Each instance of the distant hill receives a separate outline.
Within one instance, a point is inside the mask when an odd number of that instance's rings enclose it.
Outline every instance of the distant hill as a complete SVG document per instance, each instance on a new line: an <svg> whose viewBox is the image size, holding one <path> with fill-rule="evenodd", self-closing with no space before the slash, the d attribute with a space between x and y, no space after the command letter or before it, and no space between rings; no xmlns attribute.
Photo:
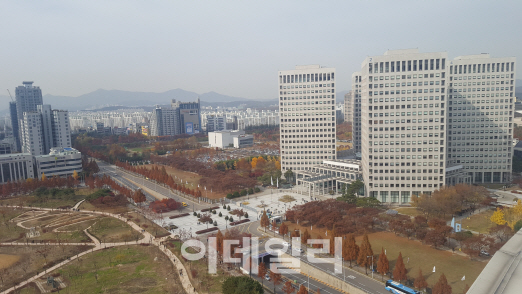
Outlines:
<svg viewBox="0 0 522 294"><path fill-rule="evenodd" d="M345 94L346 94L350 91L346 90L345 91L341 91L336 93L336 103L344 103L344 98Z"/></svg>

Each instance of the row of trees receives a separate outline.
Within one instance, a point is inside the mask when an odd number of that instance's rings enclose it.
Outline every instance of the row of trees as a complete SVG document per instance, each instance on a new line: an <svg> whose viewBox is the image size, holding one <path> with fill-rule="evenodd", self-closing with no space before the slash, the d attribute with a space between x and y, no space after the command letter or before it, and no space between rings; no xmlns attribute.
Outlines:
<svg viewBox="0 0 522 294"><path fill-rule="evenodd" d="M200 190L195 188L191 189L186 186L181 182L178 184L174 178L167 173L165 167L159 168L156 166L152 166L152 168L140 167L131 165L127 163L116 161L115 165L122 168L149 178L159 183L163 183L172 189L188 195L192 195L194 197L201 197L202 194Z"/></svg>
<svg viewBox="0 0 522 294"><path fill-rule="evenodd" d="M0 198L8 197L13 195L26 194L32 193L38 189L42 187L51 188L71 188L76 187L79 183L79 177L77 173L74 173L75 176L61 177L55 176L51 178L47 178L44 173L42 176L42 179L31 179L16 181L9 181L1 185L0 186Z"/></svg>
<svg viewBox="0 0 522 294"><path fill-rule="evenodd" d="M437 217L443 217L464 211L475 211L478 207L491 205L495 200L489 196L487 189L481 186L476 186L464 184L459 184L454 186L445 186L435 191L430 195L424 194L412 196L412 206L416 207L423 212L426 217L436 216Z"/></svg>
<svg viewBox="0 0 522 294"><path fill-rule="evenodd" d="M519 198L516 205L512 207L508 207L498 208L493 214L490 219L494 223L498 225L507 225L512 229L518 231L522 226L522 202Z"/></svg>
<svg viewBox="0 0 522 294"><path fill-rule="evenodd" d="M114 181L111 177L105 175L102 177L97 177L89 176L85 178L85 183L89 188L93 189L98 188L102 188L105 186L109 187L113 191L114 191L118 194L122 195L129 199L131 199L137 204L145 202L146 198L142 191L138 189L134 191L126 187L121 185Z"/></svg>

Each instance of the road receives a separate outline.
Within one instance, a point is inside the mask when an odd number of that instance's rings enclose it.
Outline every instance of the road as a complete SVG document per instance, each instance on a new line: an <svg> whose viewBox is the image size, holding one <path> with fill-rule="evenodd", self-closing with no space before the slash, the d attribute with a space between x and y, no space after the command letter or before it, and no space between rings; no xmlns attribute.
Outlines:
<svg viewBox="0 0 522 294"><path fill-rule="evenodd" d="M111 177L115 180L118 181L132 189L136 189L141 188L147 199L147 206L151 202L157 200L154 196L147 192L144 187L164 196L175 200L179 202L184 202L188 204L186 208L191 210L192 206L194 210L199 210L210 207L211 205L207 203L202 203L173 194L170 189L164 187L150 180L147 180L142 177L138 177L113 165L112 165L100 160L96 160L100 170L99 174L105 174Z"/></svg>
<svg viewBox="0 0 522 294"><path fill-rule="evenodd" d="M351 285L361 289L369 293L386 294L390 293L384 289L384 284L356 271L344 266L342 274L334 274L334 264L326 262L324 263L316 263L312 264L308 261L306 249L307 248L301 247L306 251L298 257L301 261L301 262L309 264L317 269L335 276ZM249 233L253 236L259 237L259 252L265 252L265 243L268 238L279 238L282 244L283 240L276 234L274 237L274 233L267 230L266 233L258 230L260 223L261 222L257 221L236 227L241 232ZM271 247L271 249L282 249L283 245L276 245ZM337 293L335 289L327 287L331 289L331 293ZM293 280L292 275L284 275ZM312 286L311 286L312 290L316 289ZM324 292L322 288L320 292Z"/></svg>

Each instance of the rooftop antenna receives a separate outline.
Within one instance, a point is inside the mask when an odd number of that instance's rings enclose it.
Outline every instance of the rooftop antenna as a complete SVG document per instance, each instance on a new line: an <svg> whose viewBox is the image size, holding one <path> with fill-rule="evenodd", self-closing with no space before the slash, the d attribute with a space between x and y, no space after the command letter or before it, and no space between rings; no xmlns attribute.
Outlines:
<svg viewBox="0 0 522 294"><path fill-rule="evenodd" d="M13 102L15 101L12 97L11 93L10 92L8 88L7 90L8 92L10 97Z"/></svg>

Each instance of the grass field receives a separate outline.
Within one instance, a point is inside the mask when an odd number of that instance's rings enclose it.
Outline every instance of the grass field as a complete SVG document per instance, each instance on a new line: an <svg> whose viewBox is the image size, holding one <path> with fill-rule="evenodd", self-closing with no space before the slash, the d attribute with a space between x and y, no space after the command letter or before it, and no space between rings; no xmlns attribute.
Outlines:
<svg viewBox="0 0 522 294"><path fill-rule="evenodd" d="M72 207L78 202L85 198L85 196L97 191L97 189L92 190L87 188L81 188L75 190L73 195L61 197L53 198L52 196L44 197L40 198L34 195L19 196L6 199L0 200L0 204L9 205L20 205L34 207L49 208L68 207Z"/></svg>
<svg viewBox="0 0 522 294"><path fill-rule="evenodd" d="M495 210L489 209L473 215L462 220L462 230L469 230L481 233L486 233L489 229L495 225L490 219L494 211Z"/></svg>
<svg viewBox="0 0 522 294"><path fill-rule="evenodd" d="M20 215L28 210L23 209L19 209L0 207L0 242L9 242L21 239L21 238L25 237L26 230L18 226L13 222L7 221Z"/></svg>
<svg viewBox="0 0 522 294"><path fill-rule="evenodd" d="M206 274L208 271L208 263L207 259L203 259L194 261L186 261L182 258L179 258L189 272L189 277L193 285L195 285L197 291L200 292L221 293L222 288L221 288L223 281L230 275L225 271L223 271L218 265L217 274L211 275ZM181 242L177 241L170 241L167 248L177 256L181 256Z"/></svg>
<svg viewBox="0 0 522 294"><path fill-rule="evenodd" d="M135 212L127 214L132 217L129 219L134 222L138 225L144 229L149 233L156 237L160 237L170 235L170 233L165 229L139 214Z"/></svg>
<svg viewBox="0 0 522 294"><path fill-rule="evenodd" d="M11 266L15 263L20 259L20 256L16 255L14 255L0 254L0 269L7 268Z"/></svg>
<svg viewBox="0 0 522 294"><path fill-rule="evenodd" d="M0 285L0 291L19 283L36 274L36 272L41 272L44 268L48 268L57 263L91 248L90 246L55 246L43 245L41 246L0 246L0 255L7 255L16 256L19 258L17 262L6 268L2 273L5 283L6 284ZM31 293L29 286L26 293Z"/></svg>
<svg viewBox="0 0 522 294"><path fill-rule="evenodd" d="M107 213L120 214L129 211L129 208L126 206L111 207L109 206L95 206L90 203L86 201L84 201L79 207L80 210L94 211L109 212Z"/></svg>
<svg viewBox="0 0 522 294"><path fill-rule="evenodd" d="M137 232L125 223L119 220L115 219L111 217L106 217L96 222L88 231L93 235L99 240L105 243L127 242L140 240L144 237L141 233Z"/></svg>
<svg viewBox="0 0 522 294"><path fill-rule="evenodd" d="M63 291L73 293L185 293L181 285L175 268L166 256L154 246L135 246L123 246L115 247L85 255L80 261L75 260L68 265L54 272L54 276L58 274L67 286Z"/></svg>
<svg viewBox="0 0 522 294"><path fill-rule="evenodd" d="M423 215L417 208L413 207L401 207L399 208L395 208L393 209L397 211L401 214L412 216Z"/></svg>
<svg viewBox="0 0 522 294"><path fill-rule="evenodd" d="M380 254L381 248L385 248L390 265L390 271L393 271L399 252L402 252L404 262L410 278L415 278L420 267L428 283L431 287L437 282L441 273L445 274L449 283L453 289L453 293L462 293L466 284L471 285L488 262L471 260L467 257L452 253L448 251L441 251L420 243L420 242L396 236L392 233L388 232L379 232L368 235L374 254ZM360 236L356 238L359 245L363 237ZM432 272L434 265L436 268L436 273ZM462 276L466 277L465 281L461 281Z"/></svg>

